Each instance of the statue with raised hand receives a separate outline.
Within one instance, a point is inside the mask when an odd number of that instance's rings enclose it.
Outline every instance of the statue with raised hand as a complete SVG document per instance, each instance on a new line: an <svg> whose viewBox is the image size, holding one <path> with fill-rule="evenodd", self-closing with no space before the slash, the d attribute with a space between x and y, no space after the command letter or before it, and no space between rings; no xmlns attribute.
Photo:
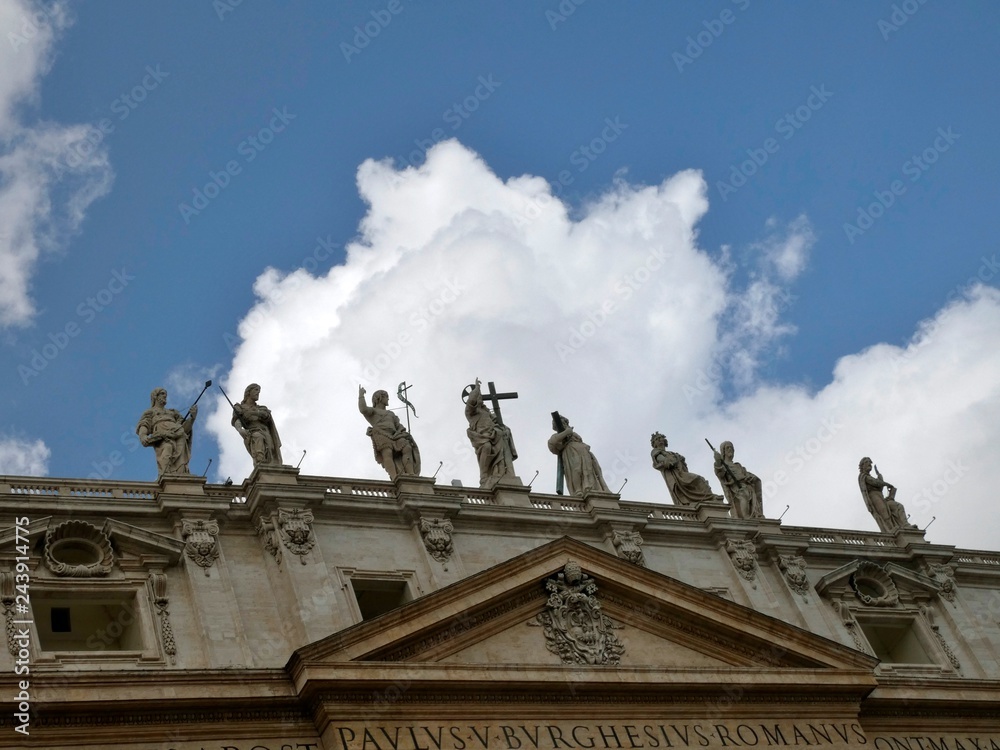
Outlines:
<svg viewBox="0 0 1000 750"><path fill-rule="evenodd" d="M372 441L375 459L386 471L393 482L399 476L418 476L420 471L420 457L419 450L411 434L405 429L396 415L388 409L389 397L387 390L379 390L374 393L371 407L365 402L366 389L359 385L358 408L369 424L367 432Z"/></svg>
<svg viewBox="0 0 1000 750"><path fill-rule="evenodd" d="M467 434L476 453L480 472L480 488L491 487L503 478L515 476L513 463L517 456L510 429L499 420L496 415L487 408L484 402L480 379L477 377L465 405L465 415L469 424Z"/></svg>
<svg viewBox="0 0 1000 750"><path fill-rule="evenodd" d="M902 528L907 529L916 529L915 525L908 522L905 510L901 503L895 500L896 487L884 481L883 477L869 457L863 457L859 464L859 486L867 508L875 519L881 531L892 533ZM875 476L869 474L874 466ZM883 490L888 490L888 494L884 495Z"/></svg>

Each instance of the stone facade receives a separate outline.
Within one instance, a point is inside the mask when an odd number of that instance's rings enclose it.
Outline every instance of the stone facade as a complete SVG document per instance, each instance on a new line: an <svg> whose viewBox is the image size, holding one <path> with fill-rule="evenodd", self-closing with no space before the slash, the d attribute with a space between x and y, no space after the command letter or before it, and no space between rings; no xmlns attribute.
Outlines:
<svg viewBox="0 0 1000 750"><path fill-rule="evenodd" d="M622 502L610 493L565 498L502 482L490 490L436 485L432 479L400 475L394 482L305 476L287 466L260 465L242 486L210 485L199 477L166 475L153 484L0 477L0 585L8 647L0 650L0 747L103 748L127 750L597 750L806 746L891 750L1000 750L1000 555L928 543L916 528L884 533L790 527L766 518L732 518L725 503L684 506Z"/></svg>

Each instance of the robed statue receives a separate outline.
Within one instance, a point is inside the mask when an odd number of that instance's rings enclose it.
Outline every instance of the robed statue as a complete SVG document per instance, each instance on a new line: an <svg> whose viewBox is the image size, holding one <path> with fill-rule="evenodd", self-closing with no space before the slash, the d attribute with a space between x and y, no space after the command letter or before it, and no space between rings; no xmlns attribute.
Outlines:
<svg viewBox="0 0 1000 750"><path fill-rule="evenodd" d="M597 459L591 451L590 446L583 442L581 437L573 431L568 419L555 413L553 418L559 422L553 424L553 429L560 428L548 441L548 449L558 456L562 474L568 486L570 495L581 497L590 492L611 493L604 480L602 471Z"/></svg>
<svg viewBox="0 0 1000 750"><path fill-rule="evenodd" d="M714 494L705 478L688 470L685 457L678 453L667 450L668 441L662 433L656 432L651 437L651 457L653 468L661 472L671 497L675 505L693 505L704 502L722 502L724 497Z"/></svg>
<svg viewBox="0 0 1000 750"><path fill-rule="evenodd" d="M255 467L262 465L282 465L282 459L280 450L281 442L270 411L266 406L259 404L260 386L254 382L246 387L242 402L233 405L233 415L231 423L241 436Z"/></svg>
<svg viewBox="0 0 1000 750"><path fill-rule="evenodd" d="M485 406L481 389L481 381L477 378L465 404L465 415L469 424L467 434L477 456L480 474L480 488L491 487L505 477L515 478L513 463L517 456L510 429L499 421L494 414Z"/></svg>
<svg viewBox="0 0 1000 750"><path fill-rule="evenodd" d="M867 508L875 519L881 531L891 533L901 529L916 529L915 525L908 522L906 513L902 504L895 500L896 488L883 480L881 474L875 466L875 477L870 474L874 465L870 457L864 457L859 464L859 473L858 480L860 489ZM884 490L888 490L888 494L884 495Z"/></svg>
<svg viewBox="0 0 1000 750"><path fill-rule="evenodd" d="M762 507L762 482L758 477L747 470L738 462L734 462L734 447L732 441L723 441L715 453L714 471L723 488L724 494L732 509L732 513L739 519L764 518Z"/></svg>
<svg viewBox="0 0 1000 750"><path fill-rule="evenodd" d="M198 411L196 404L192 405L187 415L181 415L179 411L166 408L167 391L161 387L153 390L150 395L151 407L143 413L137 425L136 432L142 445L153 448L156 456L159 477L165 474L190 474L188 466L191 456L192 428Z"/></svg>

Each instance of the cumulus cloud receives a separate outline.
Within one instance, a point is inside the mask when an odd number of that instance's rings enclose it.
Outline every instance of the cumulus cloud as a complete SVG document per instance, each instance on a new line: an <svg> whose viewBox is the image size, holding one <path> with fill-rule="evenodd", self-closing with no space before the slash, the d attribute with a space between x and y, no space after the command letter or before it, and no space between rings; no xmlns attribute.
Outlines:
<svg viewBox="0 0 1000 750"><path fill-rule="evenodd" d="M70 22L65 3L45 4L21 0L0 0L0 121L0 263L0 328L29 325L36 311L30 294L31 280L41 256L62 249L68 237L79 229L89 205L110 190L112 174L101 132L93 126L31 121L26 112L37 103L40 81L53 63L55 41Z"/></svg>
<svg viewBox="0 0 1000 750"><path fill-rule="evenodd" d="M616 181L605 194L571 214L543 179L529 175L502 180L475 154L452 140L432 147L423 166L396 170L390 162L367 161L358 170L358 188L369 208L344 262L319 277L302 269L286 275L269 268L255 282L258 301L239 326L239 345L224 384L231 395L255 381L281 432L285 461L294 464L306 448L305 474L382 478L357 407L358 384L394 393L404 380L419 416L410 418L427 476L439 469L438 482L478 483L478 470L466 433L461 390L478 377L520 397L501 406L518 446L518 474L538 491L553 492L555 459L546 449L554 409L567 416L601 461L610 487L617 490L628 477L625 500L668 502L667 488L649 461L649 434L658 430L718 489L705 439L735 441L738 459L765 481L765 512L775 518L789 505L785 523L875 530L857 489L857 460L871 454L921 528L937 515L930 539L973 546L996 546L974 514L988 512L992 447L1000 431L1000 293L983 285L958 295L905 346L880 345L840 360L829 384L818 391L759 381L755 369L794 329L785 321L786 301L815 241L805 216L784 227L769 221L762 240L747 242L750 267L740 288L727 254L698 247L696 226L709 208L702 174L686 170L650 187ZM215 408L205 421L220 443L220 476L245 477L252 468L226 405L213 397Z"/></svg>
<svg viewBox="0 0 1000 750"><path fill-rule="evenodd" d="M46 476L48 469L48 461L50 457L50 449L40 440L32 441L17 437L0 436L0 474L5 475L30 476Z"/></svg>

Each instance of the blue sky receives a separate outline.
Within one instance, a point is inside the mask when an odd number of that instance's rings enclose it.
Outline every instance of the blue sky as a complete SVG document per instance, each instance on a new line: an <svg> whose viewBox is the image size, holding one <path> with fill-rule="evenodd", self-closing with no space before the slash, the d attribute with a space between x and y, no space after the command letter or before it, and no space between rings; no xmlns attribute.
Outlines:
<svg viewBox="0 0 1000 750"><path fill-rule="evenodd" d="M170 389L170 405L183 410L209 376L237 397L252 378L279 421L288 462L308 450L304 473L379 478L355 404L357 383L393 390L403 378L413 383L426 473L476 484L456 392L478 375L522 396L505 413L521 449L519 474L549 492L554 460L544 449L550 410L566 412L629 500L667 501L666 489L648 462L648 433L661 429L697 472L711 475L711 456L701 439L733 439L747 467L774 483L764 509L788 522L875 528L857 496L857 459L870 453L921 528L936 517L929 539L965 546L997 546L971 518L988 507L1000 413L997 236L998 14L995 3L775 3L425 2L220 2L55 4L2 0L0 9L0 339L4 352L0 472L155 480L154 456L127 439L156 385ZM250 467L213 387L196 427L192 472L240 481Z"/></svg>

